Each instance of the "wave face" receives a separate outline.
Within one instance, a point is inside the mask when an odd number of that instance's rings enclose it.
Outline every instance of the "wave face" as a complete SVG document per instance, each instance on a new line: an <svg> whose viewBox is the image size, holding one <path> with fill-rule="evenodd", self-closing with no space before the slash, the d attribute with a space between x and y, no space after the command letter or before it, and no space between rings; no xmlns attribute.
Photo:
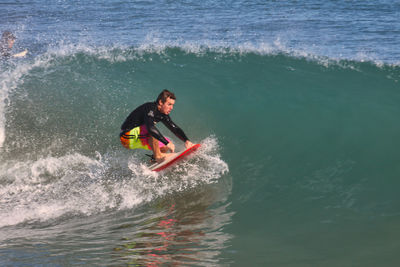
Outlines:
<svg viewBox="0 0 400 267"><path fill-rule="evenodd" d="M219 220L218 228L230 223L233 209L237 214L235 222L231 228L232 234L199 223L196 229L210 229L203 235L196 235L195 239L220 240L210 244L216 251L198 253L210 264L216 264L221 251L224 259L245 249L246 239L236 227L247 230L257 243L256 233L265 233L265 226L283 231L292 220L300 222L296 228L299 237L273 236L267 246L283 242L280 248L298 252L295 246L284 244L285 238L294 238L295 243L306 243L306 234L312 224L318 233L333 225L338 237L347 234L338 226L347 225L347 229L356 229L356 223L368 218L378 225L386 224L385 217L398 218L399 153L400 69L397 65L306 57L293 54L223 48L147 46L126 48L63 47L8 69L2 73L0 128L2 135L0 161L0 226L18 236L18 229L24 225L31 230L23 233L36 237L35 228L44 229L50 225L67 225L79 218L88 218L136 210L141 214L131 219L136 223L126 225L121 215L120 229L133 228L134 233L147 212L153 213L145 206L159 199L216 184L214 189L217 201L235 200L231 208L222 205L215 213ZM164 87L176 92L177 100L172 116L192 140L204 144L197 154L168 173L154 174L147 171L143 153L126 150L118 143L119 128L126 116L138 105L153 100ZM136 238L129 236L126 241L112 248L116 254L125 253ZM149 259L142 252L132 255L140 264ZM237 236L233 250L226 247L233 234ZM282 263L278 255L271 255L271 262ZM318 239L306 245L311 249L318 244ZM332 239L332 247L340 243L339 239ZM79 233L79 224L70 227ZM1 239L8 240L9 234L2 234ZM298 257L312 257L305 252ZM234 262L241 264L240 254ZM257 254L261 247L249 253ZM108 218L110 226L114 219Z"/></svg>
<svg viewBox="0 0 400 267"><path fill-rule="evenodd" d="M210 1L121 1L117 0L103 1L17 1L5 0L0 5L0 30L10 30L17 38L11 53L29 50L26 57L0 61L0 266L42 265L115 266L167 266L172 265L205 266L379 266L400 266L398 257L400 216L398 191L400 170L398 165L400 49L400 2L387 0L369 1L264 1L260 0ZM172 117L193 141L203 144L199 151L167 172L155 174L147 171L145 151L128 151L120 145L118 137L120 125L134 107L154 99L163 88L171 89L178 97ZM160 126L163 133L172 138L168 130ZM180 141L173 139L180 150L183 146Z"/></svg>

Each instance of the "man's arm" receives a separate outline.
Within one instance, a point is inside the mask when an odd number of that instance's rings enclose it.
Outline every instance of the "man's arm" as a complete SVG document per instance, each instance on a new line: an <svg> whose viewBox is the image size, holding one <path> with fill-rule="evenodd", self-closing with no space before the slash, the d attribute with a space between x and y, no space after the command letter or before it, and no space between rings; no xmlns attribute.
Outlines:
<svg viewBox="0 0 400 267"><path fill-rule="evenodd" d="M171 120L169 116L166 116L166 119L162 121L167 128L172 132L181 140L186 143L188 141L190 142L188 138L182 129L178 126Z"/></svg>
<svg viewBox="0 0 400 267"><path fill-rule="evenodd" d="M153 137L160 141L165 145L166 145L169 143L157 128L155 127L154 114L152 110L147 110L146 113L144 120L146 126L149 134Z"/></svg>

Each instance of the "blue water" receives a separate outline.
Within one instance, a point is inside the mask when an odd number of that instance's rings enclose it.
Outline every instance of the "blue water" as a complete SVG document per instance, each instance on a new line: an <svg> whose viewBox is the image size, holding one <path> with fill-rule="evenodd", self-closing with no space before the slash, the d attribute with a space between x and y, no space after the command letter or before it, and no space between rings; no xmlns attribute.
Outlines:
<svg viewBox="0 0 400 267"><path fill-rule="evenodd" d="M15 53L27 48L29 52L25 58L2 60L0 68L0 266L169 266L398 266L400 208L399 187L400 85L400 52L400 3L393 1L294 1L290 2L238 1L113 1L101 2L59 1L55 3L44 1L0 2L1 30L11 30L18 38L13 49ZM166 172L156 174L147 170L145 152L125 150L118 141L120 124L136 106L154 99L163 88L170 88L178 97L171 116L193 141L203 145L195 155ZM161 131L173 139L180 150L184 145L160 125Z"/></svg>

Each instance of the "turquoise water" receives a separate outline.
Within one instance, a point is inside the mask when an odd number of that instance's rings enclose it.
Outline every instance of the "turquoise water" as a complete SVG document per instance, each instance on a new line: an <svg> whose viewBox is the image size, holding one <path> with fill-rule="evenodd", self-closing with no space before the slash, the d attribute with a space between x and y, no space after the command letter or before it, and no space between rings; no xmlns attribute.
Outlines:
<svg viewBox="0 0 400 267"><path fill-rule="evenodd" d="M362 5L355 2L253 3L138 2L134 4L117 2L76 5L60 1L39 11L40 3L3 3L7 22L3 25L19 34L17 49L29 47L28 58L1 62L0 110L0 265L5 266L147 266L177 265L198 266L397 266L399 246L399 153L400 77L399 56L395 44L399 39L398 4L385 1ZM203 144L197 153L168 172L156 174L146 170L144 151L126 151L118 141L120 124L136 106L154 99L163 88L171 88L178 97L171 116L193 141ZM184 145L160 125L161 130L182 149ZM335 35L336 42L324 42Z"/></svg>

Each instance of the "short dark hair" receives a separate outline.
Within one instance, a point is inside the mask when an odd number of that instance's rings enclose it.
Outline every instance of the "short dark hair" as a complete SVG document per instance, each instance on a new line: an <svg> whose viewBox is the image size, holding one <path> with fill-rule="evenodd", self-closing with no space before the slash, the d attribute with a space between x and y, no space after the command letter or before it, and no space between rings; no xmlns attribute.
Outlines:
<svg viewBox="0 0 400 267"><path fill-rule="evenodd" d="M158 104L161 99L162 104L166 102L168 98L170 98L174 100L176 100L176 98L174 94L174 93L171 92L166 89L164 89L159 95L157 98L156 103Z"/></svg>
<svg viewBox="0 0 400 267"><path fill-rule="evenodd" d="M5 40L14 40L17 38L9 31L4 31L2 35L2 39Z"/></svg>

